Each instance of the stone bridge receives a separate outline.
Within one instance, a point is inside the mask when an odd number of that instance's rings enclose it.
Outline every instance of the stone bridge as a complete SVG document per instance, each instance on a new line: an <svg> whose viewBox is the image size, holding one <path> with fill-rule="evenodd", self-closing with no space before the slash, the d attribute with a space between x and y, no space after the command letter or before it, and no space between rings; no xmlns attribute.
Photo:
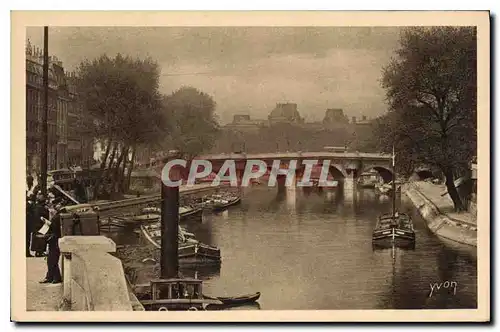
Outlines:
<svg viewBox="0 0 500 332"><path fill-rule="evenodd" d="M325 161L328 161L330 174L336 179L341 180L345 178L352 178L356 179L359 175L371 169L375 169L380 175L385 182L391 182L393 177L392 170L392 155L388 154L372 153L346 152L334 152L323 151L319 152L298 152L276 153L267 153L251 154L239 153L208 155L202 155L195 158L196 159L209 160L212 164L212 171L217 173L220 169L226 160L234 160L238 176L245 169L248 160L263 160L271 170L274 160L280 160L280 168L287 168L291 160L297 160L297 173L302 175L305 166L302 162L305 160L315 161L314 165L322 166Z"/></svg>
<svg viewBox="0 0 500 332"><path fill-rule="evenodd" d="M275 161L279 160L280 169L288 169L291 161L296 160L297 162L295 170L295 181L300 181L304 173L305 167L303 161L307 160L314 167L323 166L323 164L328 163L328 172L337 181L349 197L356 191L357 179L363 173L372 169L376 170L385 183L392 181L393 177L392 164L392 155L388 154L374 153L346 152L337 152L321 151L319 152L297 152L275 153L261 153L253 154L239 153L208 155L201 155L194 159L206 160L210 161L212 165L212 172L218 173L224 163L228 160L234 161L236 168L236 173L240 182L248 162L252 160L260 160L265 162L269 171L271 170ZM286 175L277 175L277 184L279 189L285 186Z"/></svg>
<svg viewBox="0 0 500 332"><path fill-rule="evenodd" d="M301 180L306 167L303 162L306 161L314 167L323 167L324 164L328 164L328 172L331 177L339 183L339 187L343 188L344 192L350 196L356 191L358 177L363 173L373 169L377 171L385 183L392 181L393 177L392 164L392 155L379 153L343 152L320 151L318 152L295 152L273 153L253 153L255 154L239 153L200 155L193 159L198 160L202 160L211 161L212 173L219 173L225 162L229 160L234 162L239 185L243 177L247 164L252 161L259 160L265 162L268 172L272 169L275 162L279 161L280 169L289 169L291 161L296 161L295 173L294 175L296 183ZM284 188L287 175L279 174L276 178L277 185L279 190ZM182 166L180 170L182 179L187 179L190 167L189 161L184 169ZM165 163L160 163L156 165L157 174L161 174L161 169ZM204 166L200 166L199 173ZM218 175L227 175L224 173Z"/></svg>

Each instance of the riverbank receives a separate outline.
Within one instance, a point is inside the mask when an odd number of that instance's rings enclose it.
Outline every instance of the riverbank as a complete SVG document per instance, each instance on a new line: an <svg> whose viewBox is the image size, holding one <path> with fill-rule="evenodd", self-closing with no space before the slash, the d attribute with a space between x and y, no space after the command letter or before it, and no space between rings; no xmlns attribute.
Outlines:
<svg viewBox="0 0 500 332"><path fill-rule="evenodd" d="M404 192L413 204L419 213L426 222L429 229L435 234L441 238L472 247L477 247L477 223L476 216L468 212L464 212L458 213L454 211L452 199L447 194L443 196L441 194L446 191L445 186L420 181L410 183L405 185Z"/></svg>

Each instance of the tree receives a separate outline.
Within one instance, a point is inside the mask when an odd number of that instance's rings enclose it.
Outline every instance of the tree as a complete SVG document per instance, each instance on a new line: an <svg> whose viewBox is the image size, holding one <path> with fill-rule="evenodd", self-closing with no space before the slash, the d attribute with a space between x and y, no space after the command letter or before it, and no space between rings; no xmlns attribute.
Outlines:
<svg viewBox="0 0 500 332"><path fill-rule="evenodd" d="M382 85L386 90L386 94L390 107L390 113L386 117L381 138L387 150L395 144L399 157L411 164L425 163L439 167L445 176L447 190L457 210L463 210L464 206L454 184L456 174L467 168L468 163L476 153L477 135L476 102L476 62L477 56L476 29L469 27L428 27L423 28L410 28L403 31L396 55L383 71Z"/></svg>
<svg viewBox="0 0 500 332"><path fill-rule="evenodd" d="M83 99L84 106L90 116L94 119L92 123L94 136L106 144L106 152L101 164L101 169L105 168L108 162L107 177L112 180L112 192L121 191L126 168L131 172L134 160L129 160L128 156L131 151L133 156L137 145L146 142L158 140L161 135L164 124L161 111L161 96L158 91L160 70L158 64L150 59L136 59L118 54L113 58L103 55L91 61L85 60L78 67L78 90Z"/></svg>
<svg viewBox="0 0 500 332"><path fill-rule="evenodd" d="M215 108L216 104L211 96L192 87L183 87L164 98L164 107L165 117L169 124L169 129L170 135L165 141L165 145L170 146L180 151L187 160L191 159L197 155L212 148L219 131L219 126L215 114Z"/></svg>

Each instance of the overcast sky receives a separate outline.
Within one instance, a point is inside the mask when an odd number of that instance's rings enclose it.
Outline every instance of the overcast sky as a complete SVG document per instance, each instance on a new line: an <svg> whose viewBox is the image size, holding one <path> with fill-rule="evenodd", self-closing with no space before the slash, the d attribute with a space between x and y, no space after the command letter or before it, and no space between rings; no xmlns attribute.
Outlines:
<svg viewBox="0 0 500 332"><path fill-rule="evenodd" d="M300 114L308 121L321 121L327 108L343 108L347 116L362 116L375 117L387 109L384 99L384 91L380 86L381 68L386 65L398 44L400 28L354 28L328 27L308 28L304 27L288 28L243 27L227 28L171 28L167 27L153 28L73 28L49 28L49 52L62 60L67 71L74 69L83 58L91 59L105 53L113 57L117 52L134 56L150 56L161 64L162 72L160 90L167 94L184 85L193 86L211 95L217 103L217 113L222 123L230 122L234 114L249 114L254 118L266 118L277 102L297 102ZM43 47L43 28L27 28L27 34L33 44Z"/></svg>

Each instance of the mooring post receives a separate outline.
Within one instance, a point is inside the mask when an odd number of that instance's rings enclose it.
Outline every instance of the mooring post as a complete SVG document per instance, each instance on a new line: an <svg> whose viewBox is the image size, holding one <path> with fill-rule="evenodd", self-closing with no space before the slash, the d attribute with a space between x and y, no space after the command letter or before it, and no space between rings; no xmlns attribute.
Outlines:
<svg viewBox="0 0 500 332"><path fill-rule="evenodd" d="M162 198L161 213L161 277L165 279L178 277L178 238L179 216L179 186L167 186L162 180L161 200ZM179 169L172 168L170 172L170 180L175 181L181 179L181 174ZM168 160L176 159L179 153L171 153L168 158Z"/></svg>

